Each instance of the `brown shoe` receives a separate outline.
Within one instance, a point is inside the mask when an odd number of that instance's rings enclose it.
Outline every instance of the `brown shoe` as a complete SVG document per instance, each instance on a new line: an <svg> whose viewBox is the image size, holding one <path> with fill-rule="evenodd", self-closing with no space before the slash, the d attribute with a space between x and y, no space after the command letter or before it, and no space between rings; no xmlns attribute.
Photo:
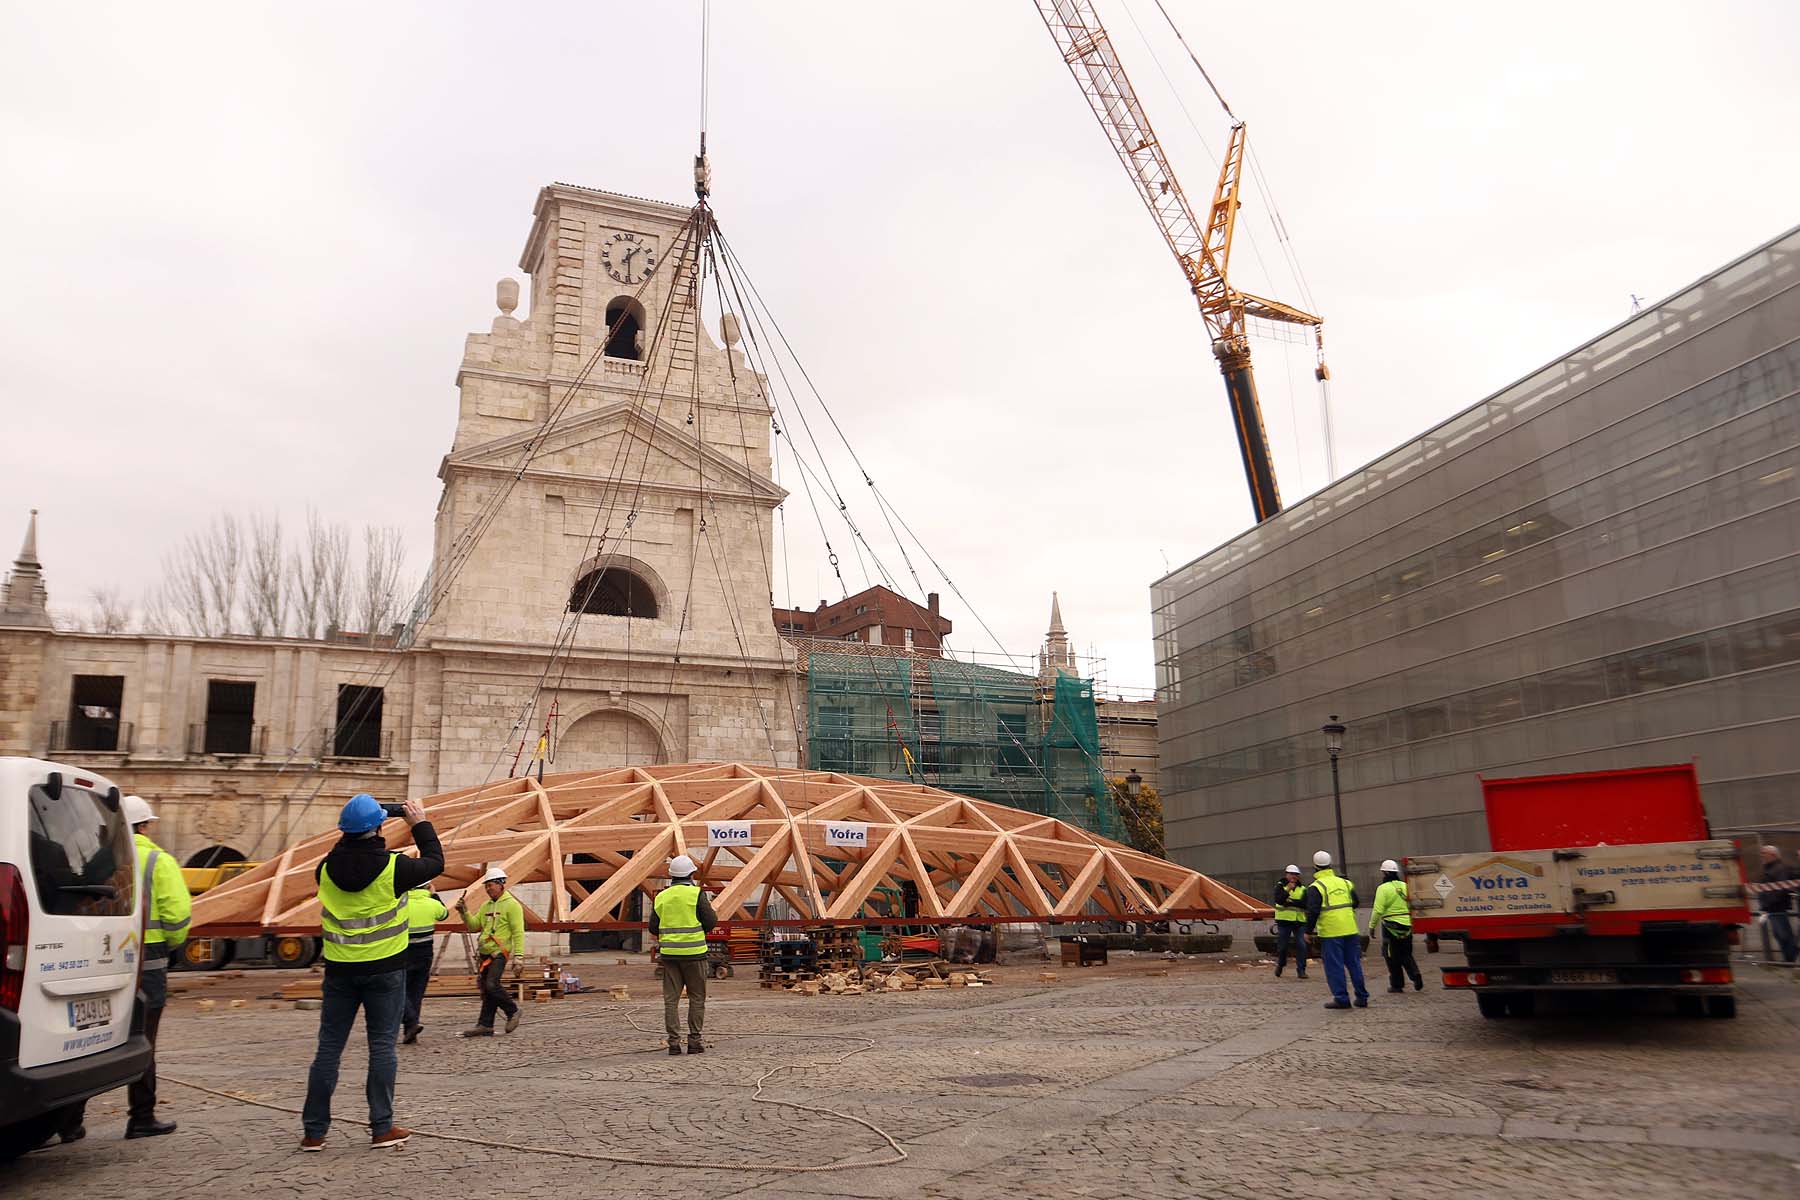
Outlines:
<svg viewBox="0 0 1800 1200"><path fill-rule="evenodd" d="M411 1130L395 1126L380 1135L374 1135L371 1139L371 1149L386 1149L398 1147L404 1144L411 1135Z"/></svg>
<svg viewBox="0 0 1800 1200"><path fill-rule="evenodd" d="M485 1037L494 1036L494 1030L492 1026L481 1025L477 1025L462 1032L461 1036L465 1038Z"/></svg>
<svg viewBox="0 0 1800 1200"><path fill-rule="evenodd" d="M520 1023L522 1015L520 1011L516 1010L507 1017L505 1023L505 1032L509 1034L513 1033Z"/></svg>
<svg viewBox="0 0 1800 1200"><path fill-rule="evenodd" d="M704 1047L703 1043L700 1039L690 1038L687 1043L687 1054L692 1055L704 1054Z"/></svg>
<svg viewBox="0 0 1800 1200"><path fill-rule="evenodd" d="M306 1136L300 1144L300 1150L304 1152L321 1152L324 1144L324 1138Z"/></svg>

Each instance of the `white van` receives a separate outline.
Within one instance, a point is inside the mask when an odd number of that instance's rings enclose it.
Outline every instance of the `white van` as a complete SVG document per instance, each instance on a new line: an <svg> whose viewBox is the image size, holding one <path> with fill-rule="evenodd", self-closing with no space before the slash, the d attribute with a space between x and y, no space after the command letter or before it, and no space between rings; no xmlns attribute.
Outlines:
<svg viewBox="0 0 1800 1200"><path fill-rule="evenodd" d="M139 871L132 834L121 813L119 788L94 772L29 758L0 757L0 1162L37 1147L59 1129L64 1107L141 1078L152 1054L136 1016L136 991L142 957Z"/></svg>

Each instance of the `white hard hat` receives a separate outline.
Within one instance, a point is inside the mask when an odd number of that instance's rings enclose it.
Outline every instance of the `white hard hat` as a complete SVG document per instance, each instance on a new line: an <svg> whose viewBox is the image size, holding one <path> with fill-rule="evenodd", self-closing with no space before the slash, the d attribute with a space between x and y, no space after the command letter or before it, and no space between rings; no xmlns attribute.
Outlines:
<svg viewBox="0 0 1800 1200"><path fill-rule="evenodd" d="M668 873L671 878L685 878L690 877L696 873L697 869L696 865L690 856L683 854L675 857L669 861Z"/></svg>
<svg viewBox="0 0 1800 1200"><path fill-rule="evenodd" d="M146 800L134 794L123 797L121 805L122 813L127 824L133 826L158 819L157 815Z"/></svg>
<svg viewBox="0 0 1800 1200"><path fill-rule="evenodd" d="M1285 869L1285 873L1300 874L1300 869L1298 865L1294 864L1289 864Z"/></svg>
<svg viewBox="0 0 1800 1200"><path fill-rule="evenodd" d="M1380 865L1380 870L1384 872L1393 872L1397 873L1401 870L1396 860L1390 859L1384 859Z"/></svg>
<svg viewBox="0 0 1800 1200"><path fill-rule="evenodd" d="M479 882L484 885L490 882L498 882L505 883L508 877L504 869L500 867L492 867L481 878Z"/></svg>
<svg viewBox="0 0 1800 1200"><path fill-rule="evenodd" d="M1319 850L1313 856L1313 863L1316 868L1322 868L1329 867L1332 862L1332 858L1329 852L1323 850Z"/></svg>

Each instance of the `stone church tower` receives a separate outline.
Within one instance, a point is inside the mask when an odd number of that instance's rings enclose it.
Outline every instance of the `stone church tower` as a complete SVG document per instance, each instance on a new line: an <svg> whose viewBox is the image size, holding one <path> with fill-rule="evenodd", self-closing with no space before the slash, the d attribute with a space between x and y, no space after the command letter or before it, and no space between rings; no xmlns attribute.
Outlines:
<svg viewBox="0 0 1800 1200"><path fill-rule="evenodd" d="M432 570L437 605L417 638L412 795L484 782L502 753L501 778L522 737L528 759L553 697L558 709L551 772L643 763L732 758L789 765L797 759L794 677L771 619L772 513L786 493L770 479L770 408L760 381L735 345L718 346L696 313L697 234L688 209L559 183L541 190L520 265L529 278L529 316L517 319L518 284L502 279L491 331L469 335L458 374L460 406L452 448L442 464ZM525 731L516 728L540 677L545 688Z"/></svg>

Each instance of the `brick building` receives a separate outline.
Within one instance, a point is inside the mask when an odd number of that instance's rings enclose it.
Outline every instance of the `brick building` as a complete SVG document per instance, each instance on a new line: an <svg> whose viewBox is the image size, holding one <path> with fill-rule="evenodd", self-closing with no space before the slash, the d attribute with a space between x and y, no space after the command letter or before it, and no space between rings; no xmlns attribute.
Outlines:
<svg viewBox="0 0 1800 1200"><path fill-rule="evenodd" d="M823 602L814 610L775 608L773 612L775 626L782 635L888 646L923 653L933 653L941 650L943 640L952 630L952 622L939 614L939 593L928 593L924 607L913 600L879 584L830 605Z"/></svg>

